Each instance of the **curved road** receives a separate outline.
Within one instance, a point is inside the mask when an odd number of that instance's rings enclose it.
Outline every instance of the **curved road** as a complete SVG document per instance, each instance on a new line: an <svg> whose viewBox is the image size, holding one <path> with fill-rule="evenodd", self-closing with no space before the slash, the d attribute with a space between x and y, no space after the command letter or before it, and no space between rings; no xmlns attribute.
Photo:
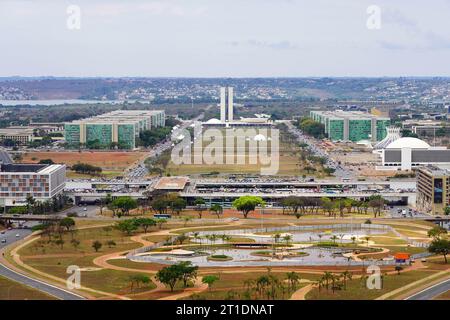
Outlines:
<svg viewBox="0 0 450 320"><path fill-rule="evenodd" d="M58 287L30 277L23 274L15 271L5 266L0 259L0 275L11 280L30 287L48 294L62 300L84 300L85 298L79 295ZM12 244L22 239L31 234L31 230L27 229L15 229L11 230L6 230L4 234L0 234L0 241L3 239L6 239L6 243L0 242L0 251L1 251L3 255L3 249L7 246Z"/></svg>
<svg viewBox="0 0 450 320"><path fill-rule="evenodd" d="M448 279L440 283L436 284L417 293L405 299L406 300L430 300L441 294L446 292L450 290L450 279Z"/></svg>

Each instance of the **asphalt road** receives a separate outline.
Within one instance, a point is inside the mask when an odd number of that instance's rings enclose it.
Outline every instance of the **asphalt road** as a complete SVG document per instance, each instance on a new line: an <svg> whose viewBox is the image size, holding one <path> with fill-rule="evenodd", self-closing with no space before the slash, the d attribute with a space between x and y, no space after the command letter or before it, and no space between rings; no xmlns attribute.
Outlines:
<svg viewBox="0 0 450 320"><path fill-rule="evenodd" d="M450 290L450 279L447 279L447 280L432 286L417 293L405 299L406 300L430 300L437 296Z"/></svg>
<svg viewBox="0 0 450 320"><path fill-rule="evenodd" d="M0 262L0 275L11 280L28 286L48 294L62 300L84 300L84 297L78 295L67 290L63 289L57 287L29 277L15 271L7 267ZM7 246L28 236L32 231L28 229L14 229L10 230L5 230L5 234L0 234L0 250ZM6 239L6 243L2 243L2 239ZM16 235L20 235L17 238Z"/></svg>

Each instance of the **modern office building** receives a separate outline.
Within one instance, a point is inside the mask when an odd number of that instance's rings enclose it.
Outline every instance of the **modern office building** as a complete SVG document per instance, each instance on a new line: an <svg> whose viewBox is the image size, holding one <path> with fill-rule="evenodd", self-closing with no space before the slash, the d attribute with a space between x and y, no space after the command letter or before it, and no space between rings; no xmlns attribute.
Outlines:
<svg viewBox="0 0 450 320"><path fill-rule="evenodd" d="M150 111L144 110L119 110L85 119L73 121L65 124L65 139L68 146L78 148L81 144L95 148L110 148L117 147L121 149L132 149L136 147L136 139L141 131L150 130L153 128L165 126L165 112L162 110L154 110Z"/></svg>
<svg viewBox="0 0 450 320"><path fill-rule="evenodd" d="M10 163L6 164L0 164L0 207L11 206L17 206L26 205L26 198L30 196L39 201L46 201L63 192L65 186L66 174L66 166L57 164L53 165L39 164L15 164Z"/></svg>
<svg viewBox="0 0 450 320"><path fill-rule="evenodd" d="M387 134L386 128L390 125L390 118L370 114L359 111L344 111L339 110L335 111L311 111L310 116L314 121L322 123L325 128L325 132L328 138L333 141L347 141L358 142L364 140L369 140L374 142L383 140Z"/></svg>
<svg viewBox="0 0 450 320"><path fill-rule="evenodd" d="M450 206L450 170L444 169L437 166L428 166L419 168L417 178L417 199L416 204L419 209L429 213L439 215L444 213L444 209L448 206Z"/></svg>
<svg viewBox="0 0 450 320"><path fill-rule="evenodd" d="M396 140L381 150L375 151L381 155L382 166L377 166L376 170L402 170L407 171L416 168L429 165L436 165L445 168L450 168L450 150L444 147L432 147L424 141L416 138L405 137Z"/></svg>

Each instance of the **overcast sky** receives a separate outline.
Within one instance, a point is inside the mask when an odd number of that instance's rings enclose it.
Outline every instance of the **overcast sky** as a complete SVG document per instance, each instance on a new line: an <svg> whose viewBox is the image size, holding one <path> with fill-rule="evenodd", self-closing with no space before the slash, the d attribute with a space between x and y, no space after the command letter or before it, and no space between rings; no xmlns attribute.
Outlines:
<svg viewBox="0 0 450 320"><path fill-rule="evenodd" d="M25 76L115 76L256 77L360 76L450 76L450 0L308 0L122 0L0 0L0 76L20 75ZM68 5L77 5L81 9L80 30L67 28ZM370 16L366 9L371 5L377 5L381 10L381 29L369 29L366 24Z"/></svg>

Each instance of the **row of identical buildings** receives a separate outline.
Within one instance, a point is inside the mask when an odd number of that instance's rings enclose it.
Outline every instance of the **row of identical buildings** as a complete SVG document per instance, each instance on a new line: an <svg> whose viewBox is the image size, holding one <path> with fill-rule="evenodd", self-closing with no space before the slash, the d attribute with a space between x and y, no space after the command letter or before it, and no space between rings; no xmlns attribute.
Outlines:
<svg viewBox="0 0 450 320"><path fill-rule="evenodd" d="M165 126L165 114L164 110L119 110L85 119L73 121L65 124L65 139L66 143L69 148L77 148L81 146L91 146L95 148L103 148L107 149L116 146L120 149L134 149L136 146L136 139L142 131Z"/></svg>
<svg viewBox="0 0 450 320"><path fill-rule="evenodd" d="M310 118L317 122L322 123L325 128L325 132L328 138L333 141L347 141L358 142L364 140L369 140L374 142L383 140L387 134L387 128L390 124L390 118L370 114L358 111L344 111L339 110L335 111L310 111Z"/></svg>

